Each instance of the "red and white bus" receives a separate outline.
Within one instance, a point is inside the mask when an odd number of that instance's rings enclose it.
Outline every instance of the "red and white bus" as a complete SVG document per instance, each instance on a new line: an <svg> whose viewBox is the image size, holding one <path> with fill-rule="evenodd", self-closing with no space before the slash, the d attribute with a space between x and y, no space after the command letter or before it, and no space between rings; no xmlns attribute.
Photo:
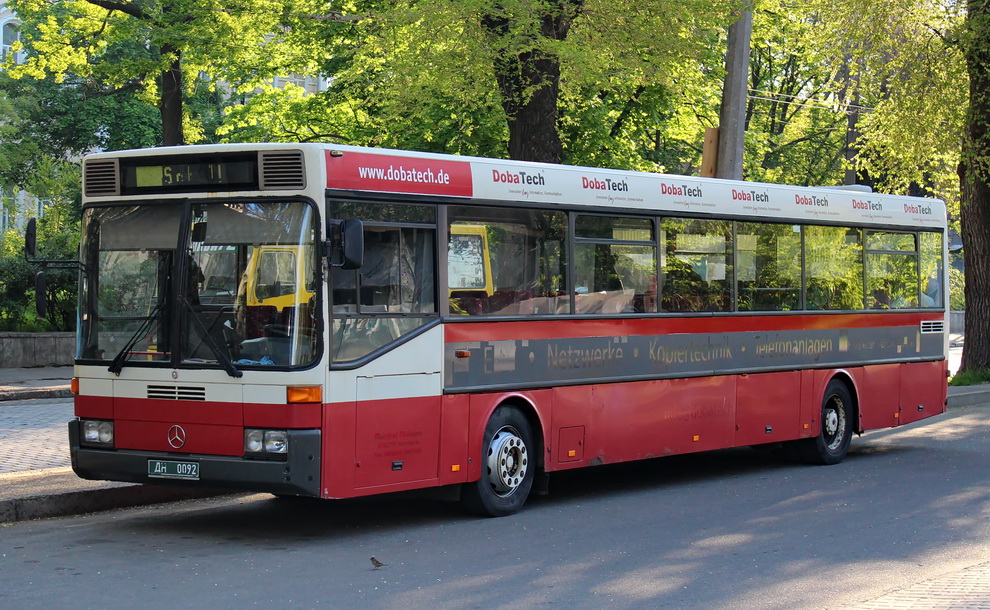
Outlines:
<svg viewBox="0 0 990 610"><path fill-rule="evenodd" d="M319 144L232 144L99 153L85 158L75 418L69 425L73 469L83 478L236 488L285 495L343 498L429 487L458 486L463 504L477 513L498 516L516 512L550 472L745 445L786 444L812 463L833 464L845 458L853 432L895 426L944 412L946 399L946 216L943 202L851 190L798 187Z"/></svg>

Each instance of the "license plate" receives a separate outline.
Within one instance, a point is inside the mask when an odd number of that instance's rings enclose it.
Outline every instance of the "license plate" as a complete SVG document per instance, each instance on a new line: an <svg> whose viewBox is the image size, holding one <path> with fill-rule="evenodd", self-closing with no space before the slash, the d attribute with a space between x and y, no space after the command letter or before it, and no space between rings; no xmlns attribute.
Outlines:
<svg viewBox="0 0 990 610"><path fill-rule="evenodd" d="M148 465L148 476L156 478L165 478L195 480L199 480L200 476L199 463L195 462L174 461L164 460L149 460Z"/></svg>

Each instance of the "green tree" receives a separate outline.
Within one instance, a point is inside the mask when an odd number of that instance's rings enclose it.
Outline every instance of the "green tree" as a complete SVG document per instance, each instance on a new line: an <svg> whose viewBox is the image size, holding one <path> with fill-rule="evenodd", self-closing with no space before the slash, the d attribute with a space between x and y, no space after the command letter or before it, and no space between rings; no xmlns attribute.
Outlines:
<svg viewBox="0 0 990 610"><path fill-rule="evenodd" d="M235 87L254 87L274 75L312 68L326 53L298 36L312 30L320 3L308 1L242 0L234 5L218 0L149 0L141 3L122 0L66 0L58 3L45 0L11 0L7 3L21 19L21 44L27 52L26 63L6 66L14 77L52 78L59 83L76 78L106 95L123 91L133 92L146 103L157 107L160 117L162 144L172 145L202 140L201 118L192 116L185 101L204 81L211 88L220 79Z"/></svg>
<svg viewBox="0 0 990 610"><path fill-rule="evenodd" d="M814 16L799 10L788 0L764 0L755 5L750 72L750 92L745 116L746 142L744 173L747 179L768 182L807 185L839 184L842 180L844 139L846 124L845 104L837 98L830 60L813 43L811 36L818 25Z"/></svg>
<svg viewBox="0 0 990 610"><path fill-rule="evenodd" d="M967 316L965 325L966 341L960 371L990 369L990 0L968 0L967 5L967 16L959 38L969 80L969 103L965 119L962 153L959 168L961 191L961 222L966 272L965 292Z"/></svg>
<svg viewBox="0 0 990 610"><path fill-rule="evenodd" d="M75 327L77 269L69 264L46 270L48 314L44 321L35 316L35 294L33 278L39 267L24 258L24 236L22 232L10 230L0 236L0 330L24 331L29 330L45 330L72 331ZM45 215L39 220L38 241L38 257L72 262L77 259L78 239L78 187L74 193L72 185L53 178L48 185L53 189L63 187L58 195L51 193ZM78 182L73 172L72 179ZM63 179L68 174L60 174Z"/></svg>
<svg viewBox="0 0 990 610"><path fill-rule="evenodd" d="M934 192L947 201L953 214L958 213L964 245L967 339L960 371L990 370L990 163L990 2L983 0L925 2L857 0L842 3L818 0L811 5L823 19L822 38L824 44L840 42L845 52L840 58L856 81L863 105L871 109L860 121L858 168L869 172L881 189L898 192Z"/></svg>
<svg viewBox="0 0 990 610"><path fill-rule="evenodd" d="M322 72L334 75L333 85L327 94L303 99L290 92L266 92L267 100L252 99L225 131L225 137L264 136L274 132L275 138L340 139L354 143L497 156L551 162L594 163L659 169L642 156L658 158L657 128L672 115L672 99L696 100L698 85L721 70L719 38L737 3L731 0L713 2L658 0L644 2L592 0L465 0L445 3L396 0L392 2L356 2L350 12L322 29L325 45L337 51ZM297 123L296 117L312 118L308 126ZM326 114L305 110L305 106L327 110ZM286 121L284 107L297 111Z"/></svg>

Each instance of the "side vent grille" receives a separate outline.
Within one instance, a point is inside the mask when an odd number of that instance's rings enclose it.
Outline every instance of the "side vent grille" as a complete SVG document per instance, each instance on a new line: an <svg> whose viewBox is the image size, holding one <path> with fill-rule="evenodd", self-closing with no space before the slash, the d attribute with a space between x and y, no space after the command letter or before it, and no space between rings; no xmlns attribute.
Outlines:
<svg viewBox="0 0 990 610"><path fill-rule="evenodd" d="M85 195L90 196L111 196L120 194L120 185L119 162L116 158L105 160L90 160L85 163L84 175Z"/></svg>
<svg viewBox="0 0 990 610"><path fill-rule="evenodd" d="M306 187L304 160L302 151L264 151L259 153L259 162L261 169L261 190L294 189L302 189Z"/></svg>
<svg viewBox="0 0 990 610"><path fill-rule="evenodd" d="M944 321L940 320L936 321L925 321L921 322L921 333L925 334L932 333L944 333Z"/></svg>
<svg viewBox="0 0 990 610"><path fill-rule="evenodd" d="M150 385L147 388L147 397L150 399L175 400L206 401L205 387L176 386Z"/></svg>

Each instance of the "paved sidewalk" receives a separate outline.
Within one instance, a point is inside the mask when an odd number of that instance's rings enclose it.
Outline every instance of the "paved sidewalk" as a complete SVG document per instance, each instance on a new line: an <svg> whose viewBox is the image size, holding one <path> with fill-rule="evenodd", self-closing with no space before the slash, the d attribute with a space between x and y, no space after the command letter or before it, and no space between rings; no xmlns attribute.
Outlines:
<svg viewBox="0 0 990 610"><path fill-rule="evenodd" d="M73 367L68 365L63 367L48 367L5 369L0 369L0 401L21 400L45 398L60 398L71 397L70 381L73 376Z"/></svg>
<svg viewBox="0 0 990 610"><path fill-rule="evenodd" d="M853 610L990 610L990 563L973 566L918 583L904 589L886 594L857 606Z"/></svg>
<svg viewBox="0 0 990 610"><path fill-rule="evenodd" d="M67 423L73 416L71 382L73 366L12 369L0 369L0 494L0 524L33 519L64 516L231 493L225 490L146 485L101 481L88 481L80 478L71 470Z"/></svg>

